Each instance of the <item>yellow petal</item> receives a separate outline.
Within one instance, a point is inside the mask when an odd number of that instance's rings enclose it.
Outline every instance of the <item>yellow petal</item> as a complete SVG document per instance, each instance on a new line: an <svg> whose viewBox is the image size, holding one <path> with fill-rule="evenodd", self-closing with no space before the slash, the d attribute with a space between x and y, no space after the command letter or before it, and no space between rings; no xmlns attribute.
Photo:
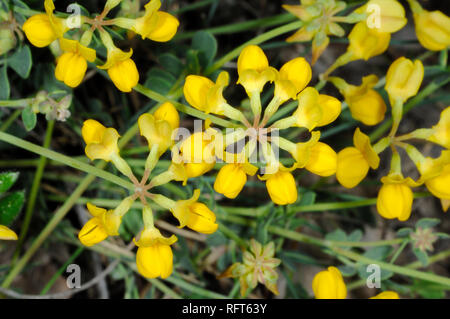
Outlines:
<svg viewBox="0 0 450 319"><path fill-rule="evenodd" d="M424 68L422 62L419 60L412 61L404 57L400 57L391 64L386 75L386 83L385 88L389 95L391 101L400 100L404 103L409 98L416 95L421 85L424 75Z"/></svg>
<svg viewBox="0 0 450 319"><path fill-rule="evenodd" d="M341 102L337 99L331 96L320 94L318 100L319 105L322 109L322 116L320 120L317 125L318 126L324 126L329 124L336 120L339 115L341 111Z"/></svg>
<svg viewBox="0 0 450 319"><path fill-rule="evenodd" d="M369 169L369 165L361 152L357 148L353 147L347 147L340 151L337 155L337 162L336 177L339 183L343 186L347 188L352 188L359 184L363 180L367 174Z"/></svg>
<svg viewBox="0 0 450 319"><path fill-rule="evenodd" d="M165 12L158 11L157 14L158 18L157 23L153 30L147 34L147 37L154 41L161 42L166 42L172 39L176 33L179 25L179 20L170 14Z"/></svg>
<svg viewBox="0 0 450 319"><path fill-rule="evenodd" d="M214 185L214 190L219 193L231 199L236 198L243 188L247 180L247 176L240 164L227 164L222 167L217 175Z"/></svg>
<svg viewBox="0 0 450 319"><path fill-rule="evenodd" d="M268 59L263 51L259 46L253 45L247 45L241 52L239 56L237 64L238 64L238 73L241 77L241 73L245 70L254 70L260 72L269 67Z"/></svg>
<svg viewBox="0 0 450 319"><path fill-rule="evenodd" d="M160 277L164 279L170 276L173 270L173 255L171 247L168 245L157 243L153 245L148 247L139 247L136 256L136 263L139 273L143 276L147 278L153 278Z"/></svg>
<svg viewBox="0 0 450 319"><path fill-rule="evenodd" d="M218 228L218 224L216 222L216 216L205 204L196 202L189 206L190 213L187 224L188 227L195 231L206 234L211 234L215 232Z"/></svg>
<svg viewBox="0 0 450 319"><path fill-rule="evenodd" d="M177 110L173 104L169 102L165 102L160 106L158 108L153 114L156 120L163 120L169 122L173 130L177 129L179 126L179 114Z"/></svg>
<svg viewBox="0 0 450 319"><path fill-rule="evenodd" d="M136 66L135 62L131 59L126 59L126 60L118 62L107 70L108 74L115 85L120 91L125 92L130 92L138 84L139 80L139 73Z"/></svg>
<svg viewBox="0 0 450 319"><path fill-rule="evenodd" d="M3 225L0 225L0 240L17 240L18 238L17 234L13 231L7 227Z"/></svg>
<svg viewBox="0 0 450 319"><path fill-rule="evenodd" d="M87 247L92 246L102 241L108 237L108 235L100 219L95 217L89 220L83 227L79 232L78 237L81 243Z"/></svg>
<svg viewBox="0 0 450 319"><path fill-rule="evenodd" d="M102 140L105 130L106 132L106 127L97 121L96 120L88 119L83 123L82 132L82 136L86 144L96 143L100 143Z"/></svg>
<svg viewBox="0 0 450 319"><path fill-rule="evenodd" d="M214 82L207 78L202 76L194 75L190 75L186 77L186 78L183 90L186 99L190 105L197 109L202 111L206 110L207 106L206 100L207 96L209 90L214 87Z"/></svg>
<svg viewBox="0 0 450 319"><path fill-rule="evenodd" d="M276 173L270 175L266 182L266 186L271 199L275 204L281 205L285 205L294 203L297 201L298 195L297 189L293 175L289 172L280 170Z"/></svg>
<svg viewBox="0 0 450 319"><path fill-rule="evenodd" d="M335 267L328 267L328 269L324 271L317 273L313 279L312 286L313 291L316 299L345 299L347 294L347 290L341 274L339 270Z"/></svg>
<svg viewBox="0 0 450 319"><path fill-rule="evenodd" d="M47 14L38 14L32 16L26 20L22 28L29 41L36 47L43 47L47 46L51 43L57 39L57 35L54 30L50 22L50 20Z"/></svg>
<svg viewBox="0 0 450 319"><path fill-rule="evenodd" d="M450 17L449 17L440 11L428 11L424 10L418 14L414 14L415 27L416 31L417 37L422 46L429 50L434 51L440 51L446 49L450 44Z"/></svg>
<svg viewBox="0 0 450 319"><path fill-rule="evenodd" d="M378 294L377 295L370 298L368 299L400 299L398 293L397 293L393 291L385 291Z"/></svg>
<svg viewBox="0 0 450 319"><path fill-rule="evenodd" d="M380 159L378 155L373 148L370 142L370 138L365 134L361 132L359 128L356 128L353 138L354 145L363 155L366 161L372 169L377 169L379 165L380 161Z"/></svg>
<svg viewBox="0 0 450 319"><path fill-rule="evenodd" d="M413 193L410 187L404 183L384 183L382 187L380 188L377 199L377 210L380 215L385 218L390 219L397 218L401 221L406 221L410 217L413 200Z"/></svg>
<svg viewBox="0 0 450 319"><path fill-rule="evenodd" d="M293 83L298 93L306 87L310 81L312 76L312 71L310 66L308 62L302 57L298 57L289 61L282 66L279 72L280 79L288 80Z"/></svg>
<svg viewBox="0 0 450 319"><path fill-rule="evenodd" d="M55 71L55 77L60 81L64 82L68 86L73 88L78 86L84 78L87 68L87 63L85 59L79 54L70 52L67 52L58 58L58 62Z"/></svg>
<svg viewBox="0 0 450 319"><path fill-rule="evenodd" d="M320 176L330 176L336 173L337 163L337 155L335 151L328 145L319 141L318 143L311 147L308 164L304 167L309 171Z"/></svg>
<svg viewBox="0 0 450 319"><path fill-rule="evenodd" d="M377 29L372 29L368 28L365 21L361 21L354 26L348 37L350 42L349 46L347 50L352 53L354 59L363 59L367 61L370 58L381 54L386 51L389 45L390 39L390 33L377 31Z"/></svg>

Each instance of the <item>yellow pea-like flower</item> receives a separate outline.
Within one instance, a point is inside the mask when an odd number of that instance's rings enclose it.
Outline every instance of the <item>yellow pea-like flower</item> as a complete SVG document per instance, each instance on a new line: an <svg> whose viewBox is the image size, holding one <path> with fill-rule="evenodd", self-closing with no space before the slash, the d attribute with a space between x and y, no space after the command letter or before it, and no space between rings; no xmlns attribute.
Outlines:
<svg viewBox="0 0 450 319"><path fill-rule="evenodd" d="M347 188L352 188L359 184L364 179L368 172L369 168L375 169L378 168L380 160L377 153L374 150L370 143L369 137L363 133L357 128L355 131L353 139L354 147L348 147L338 152L337 157L336 178L341 185Z"/></svg>
<svg viewBox="0 0 450 319"><path fill-rule="evenodd" d="M400 298L397 292L391 291L384 291L374 296L369 298L370 299L400 299Z"/></svg>
<svg viewBox="0 0 450 319"><path fill-rule="evenodd" d="M26 20L22 28L29 41L35 46L41 48L47 46L58 38L57 34L54 30L50 21L48 15L43 13L32 16Z"/></svg>
<svg viewBox="0 0 450 319"><path fill-rule="evenodd" d="M411 97L416 95L421 85L424 75L424 68L422 62L419 60L412 61L404 57L400 57L391 64L386 75L386 81L385 88L389 95L393 105L396 100L404 102Z"/></svg>
<svg viewBox="0 0 450 319"><path fill-rule="evenodd" d="M138 247L136 255L136 265L139 273L146 278L153 278L160 277L164 279L170 276L173 270L173 253L171 247L171 245L177 241L177 237L173 235L169 238L164 238L156 227L144 229L142 232L139 240L133 239Z"/></svg>
<svg viewBox="0 0 450 319"><path fill-rule="evenodd" d="M115 85L120 91L125 92L129 92L138 84L139 80L139 73L136 66L135 62L130 58L134 52L131 48L129 52L124 52L118 48L108 49L107 61L103 66L98 66L98 68L107 70L108 74Z"/></svg>
<svg viewBox="0 0 450 319"><path fill-rule="evenodd" d="M0 225L0 240L17 240L18 238L17 234L14 231L7 227L3 225Z"/></svg>
<svg viewBox="0 0 450 319"><path fill-rule="evenodd" d="M87 208L89 212L93 217L86 223L80 231L78 235L80 242L84 245L88 247L92 246L106 239L109 235L104 223L106 213L111 214L112 210L108 212L106 209L98 207L90 203L87 203Z"/></svg>
<svg viewBox="0 0 450 319"><path fill-rule="evenodd" d="M450 181L450 151L448 150L442 151L440 158L435 159L431 158L427 158L417 166L421 175L420 180L424 182L428 190L435 196L441 199L450 199L450 189L449 185Z"/></svg>
<svg viewBox="0 0 450 319"><path fill-rule="evenodd" d="M229 74L223 70L219 75L215 83L206 77L195 75L190 75L186 77L185 83L183 89L184 95L189 104L193 106L193 107L206 113L211 113L220 115L224 115L224 107L227 103L223 96L223 91L229 82Z"/></svg>
<svg viewBox="0 0 450 319"><path fill-rule="evenodd" d="M34 46L39 47L43 47L47 46L51 43L57 39L62 37L64 33L68 30L68 26L66 25L65 20L58 18L53 15L53 12L55 8L54 4L52 0L45 0L44 5L46 13L34 15L27 19L22 27L28 39Z"/></svg>
<svg viewBox="0 0 450 319"><path fill-rule="evenodd" d="M319 94L315 88L311 87L307 87L297 96L298 102L298 107L292 116L295 120L294 125L300 127L306 127L310 131L316 127L324 126L334 121L339 115L341 111L341 102L335 98L327 95Z"/></svg>
<svg viewBox="0 0 450 319"><path fill-rule="evenodd" d="M377 29L378 31L383 32L393 33L398 31L403 28L407 24L407 20L405 16L405 11L403 7L398 1L394 0L371 0L360 8L354 11L360 13L368 12L368 17L366 20L366 24L371 28Z"/></svg>
<svg viewBox="0 0 450 319"><path fill-rule="evenodd" d="M389 45L390 39L390 33L386 32L381 32L374 28L368 28L366 21L361 21L354 26L348 37L349 41L349 46L346 52L350 52L353 60L362 59L366 61L372 57L379 55L386 51Z"/></svg>
<svg viewBox="0 0 450 319"><path fill-rule="evenodd" d="M238 58L238 63L237 61L239 79L237 83L241 84L249 95L253 93L260 93L267 82L273 82L277 77L278 73L275 68L270 67L266 55L260 47L255 45L247 45L241 52Z"/></svg>
<svg viewBox="0 0 450 319"><path fill-rule="evenodd" d="M81 45L78 41L61 38L60 41L60 46L64 53L59 57L55 71L55 77L70 87L77 87L83 79L87 69L87 61L94 62L96 57L96 51Z"/></svg>
<svg viewBox="0 0 450 319"><path fill-rule="evenodd" d="M120 136L117 131L113 128L107 128L97 121L90 119L83 122L82 132L82 136L86 144L85 152L88 157L92 160L97 159L102 159L106 161L111 161L114 155L118 155L119 151L117 143Z"/></svg>
<svg viewBox="0 0 450 319"><path fill-rule="evenodd" d="M258 168L248 163L230 163L223 166L219 171L216 178L214 185L214 190L217 192L222 194L228 198L232 199L236 198L243 188L247 180L247 175L253 176L256 172Z"/></svg>
<svg viewBox="0 0 450 319"><path fill-rule="evenodd" d="M409 178L404 178L399 174L390 174L381 179L383 185L380 189L377 198L377 210L380 215L385 218L390 219L396 218L400 221L404 221L408 220L411 214L413 199L413 194L411 187L417 186L419 185Z"/></svg>
<svg viewBox="0 0 450 319"><path fill-rule="evenodd" d="M298 195L297 189L294 177L289 171L279 170L278 172L269 175L266 179L266 185L269 195L271 199L275 204L282 205L286 205L294 203L297 201Z"/></svg>
<svg viewBox="0 0 450 319"><path fill-rule="evenodd" d="M138 120L138 124L140 131L141 136L145 137L148 143L150 150L154 145L158 145L158 157L161 155L173 144L172 133L173 130L171 125L168 121L162 120L156 120L154 116L150 114L146 113L140 116Z"/></svg>
<svg viewBox="0 0 450 319"><path fill-rule="evenodd" d="M166 42L172 39L176 33L179 25L179 20L169 13L158 11L161 5L160 0L152 0L144 6L145 12L144 16L134 20L134 24L132 25L131 30L140 35L144 39L148 38L154 41L162 42Z"/></svg>
<svg viewBox="0 0 450 319"><path fill-rule="evenodd" d="M299 57L289 61L282 66L279 72L279 76L275 82L275 91L274 95L279 97L282 102L283 102L291 98L295 99L298 93L302 91L306 87L310 81L312 76L312 71L310 66L308 62L303 57Z"/></svg>
<svg viewBox="0 0 450 319"><path fill-rule="evenodd" d="M204 162L209 163L215 163L215 151L214 149L215 145L214 136L209 137L206 132L195 132L183 141L180 146L181 155L185 163L200 163Z"/></svg>
<svg viewBox="0 0 450 319"><path fill-rule="evenodd" d="M177 129L179 126L180 121L179 114L177 110L173 104L169 102L165 102L160 106L158 108L153 114L156 120L163 120L168 122L171 126L173 130Z"/></svg>
<svg viewBox="0 0 450 319"><path fill-rule="evenodd" d="M312 282L312 288L316 299L345 299L347 295L347 289L341 273L336 267L330 266L328 269L320 272L315 275Z"/></svg>
<svg viewBox="0 0 450 319"><path fill-rule="evenodd" d="M339 89L341 94L343 95L349 107L353 118L367 125L375 125L384 120L385 114L387 109L386 104L380 94L372 88L378 83L378 77L374 75L368 75L370 76L363 77L361 86L345 85Z"/></svg>
<svg viewBox="0 0 450 319"><path fill-rule="evenodd" d="M175 206L171 210L175 218L177 218L180 224L178 227L181 228L186 226L198 232L208 234L214 233L218 227L215 214L204 204L197 201L200 195L200 190L197 189L191 198L187 200L180 200L176 202Z"/></svg>
<svg viewBox="0 0 450 319"><path fill-rule="evenodd" d="M441 145L446 148L450 150L450 106L449 106L441 112L439 121L436 125L432 127L432 135L428 137L428 140Z"/></svg>
<svg viewBox="0 0 450 319"><path fill-rule="evenodd" d="M319 141L318 143L311 147L308 161L305 167L309 171L317 175L327 177L325 176L330 176L336 173L337 165L337 155L335 151L328 145Z"/></svg>
<svg viewBox="0 0 450 319"><path fill-rule="evenodd" d="M410 3L415 24L415 28L417 37L422 46L431 51L440 51L446 49L450 44L450 18L441 11L428 11L423 9L417 1L411 0Z"/></svg>

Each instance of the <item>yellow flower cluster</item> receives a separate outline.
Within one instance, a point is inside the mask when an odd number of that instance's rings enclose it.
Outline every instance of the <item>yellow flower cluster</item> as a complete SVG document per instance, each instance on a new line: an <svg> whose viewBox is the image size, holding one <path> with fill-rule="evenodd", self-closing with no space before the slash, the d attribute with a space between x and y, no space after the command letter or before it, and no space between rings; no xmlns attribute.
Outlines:
<svg viewBox="0 0 450 319"><path fill-rule="evenodd" d="M223 91L229 82L229 74L223 70L214 82L204 76L188 75L184 85L184 95L189 104L201 111L223 116L241 122L241 126L230 133L215 132L212 139L205 136L213 136L212 128L198 134L205 137L207 142L196 144L204 146L196 151L206 157L198 161L199 172L203 173L211 169L217 158L225 162L218 174L214 184L214 189L228 198L235 198L242 190L249 176L255 175L259 168L255 164L259 161L254 158L259 143L264 159L261 180L265 181L268 192L273 202L280 205L292 204L299 198L295 180L291 172L297 168L304 168L319 176L331 176L336 172L337 156L331 147L319 141L320 131L314 129L330 124L337 118L341 111L341 102L332 96L321 94L313 87L306 87L311 79L312 72L309 64L302 56L287 62L278 70L270 66L267 57L257 45L249 45L242 50L238 59L238 83L243 86L250 100L250 107L253 114L252 125L242 111L230 105L223 96ZM295 143L277 135L279 131L292 127L300 127L308 129L311 133L310 141ZM281 119L266 127L281 105L291 99L298 101L298 106L292 115ZM262 105L260 95L267 82L274 83L274 95L262 114ZM279 148L290 153L296 163L288 169L279 162L276 151ZM243 141L241 149L230 151L228 149Z"/></svg>
<svg viewBox="0 0 450 319"><path fill-rule="evenodd" d="M172 163L168 170L150 178L151 173L160 158L173 144L172 138L179 126L179 115L173 104L168 102L163 104L152 114L145 113L139 117L138 122L140 133L147 140L149 148L149 154L146 161L144 175L140 183L136 178L127 162L119 155L118 141L120 136L114 128L107 128L97 121L90 119L84 122L82 129L82 135L86 144L85 153L91 160L100 159L113 163L117 169L131 180L135 186L133 194L127 197L113 210L107 210L88 203L87 208L92 217L83 227L78 235L80 241L87 246L92 246L104 240L109 236L115 236L119 234L119 229L123 217L130 209L138 197L144 206L142 212L143 216L144 228L138 239L134 240L138 248L136 256L136 262L139 273L148 278L162 277L167 278L172 273L173 263L173 256L171 245L177 241L177 237L173 235L168 238L164 237L155 226L153 213L146 199L151 200L157 205L170 211L180 224L178 227L188 227L195 231L207 234L215 232L218 227L215 214L204 204L198 201L200 190L195 190L192 199L174 201L160 194L150 193L153 188L167 183L173 180L184 182L187 178L185 169L180 164Z"/></svg>
<svg viewBox="0 0 450 319"><path fill-rule="evenodd" d="M102 65L97 65L98 68L106 70L112 81L120 91L129 92L139 83L139 73L135 63L131 58L133 51L125 52L115 46L111 37L105 26L118 26L132 31L142 36L142 39L148 38L158 42L166 42L172 39L177 30L179 23L175 17L165 12L159 11L161 4L160 0L152 0L145 5L145 12L143 16L133 19L120 17L110 20L103 20L106 16L115 6L119 5L120 1L108 0L105 5L103 12L92 19L85 16L79 16L79 23L74 25L70 18L63 19L54 15L55 6L52 0L45 0L44 4L46 13L36 14L25 21L22 28L30 42L37 47L45 47L58 40L60 55L57 59L57 63L54 76L71 88L77 87L84 79L89 62L93 64L96 60L96 50L89 47L95 30L98 30L101 40L107 51L107 61ZM85 23L93 26L78 34L78 39L64 38L68 31L75 28L82 30Z"/></svg>
<svg viewBox="0 0 450 319"><path fill-rule="evenodd" d="M331 266L327 270L321 271L314 276L312 283L312 288L314 295L316 299L345 299L347 296L347 288L344 281L341 273L337 267ZM395 292L391 291L384 291L369 299L399 299L399 295Z"/></svg>

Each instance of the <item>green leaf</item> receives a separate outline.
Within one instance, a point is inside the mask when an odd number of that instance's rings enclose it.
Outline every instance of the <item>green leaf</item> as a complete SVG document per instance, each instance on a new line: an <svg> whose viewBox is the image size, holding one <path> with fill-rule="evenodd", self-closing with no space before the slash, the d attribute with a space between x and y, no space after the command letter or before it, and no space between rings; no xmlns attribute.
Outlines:
<svg viewBox="0 0 450 319"><path fill-rule="evenodd" d="M364 256L371 259L378 260L382 261L383 260L389 255L392 249L392 247L388 246L377 246L379 247L374 247L366 251L363 255Z"/></svg>
<svg viewBox="0 0 450 319"><path fill-rule="evenodd" d="M347 237L346 233L342 230L340 229L338 229L330 233L326 234L325 238L326 240L337 241L347 241Z"/></svg>
<svg viewBox="0 0 450 319"><path fill-rule="evenodd" d="M24 203L25 196L23 191L19 191L10 194L0 199L0 224L3 225L9 226L19 214L22 207Z"/></svg>
<svg viewBox="0 0 450 319"><path fill-rule="evenodd" d="M353 242L357 242L361 240L363 234L362 231L358 229L358 230L353 231L348 237L347 240Z"/></svg>
<svg viewBox="0 0 450 319"><path fill-rule="evenodd" d="M199 53L191 49L189 50L188 50L186 55L187 67L188 74L199 74L200 72L200 64L198 54Z"/></svg>
<svg viewBox="0 0 450 319"><path fill-rule="evenodd" d="M204 31L200 31L195 34L193 38L191 48L199 51L199 61L203 68L207 68L212 62L217 52L217 41L211 33Z"/></svg>
<svg viewBox="0 0 450 319"><path fill-rule="evenodd" d="M10 86L7 73L7 68L5 64L4 66L0 68L0 100L8 100L10 95Z"/></svg>
<svg viewBox="0 0 450 319"><path fill-rule="evenodd" d="M311 205L315 203L316 195L316 193L312 191L306 191L305 193L301 194L301 197L299 202L299 206L302 206Z"/></svg>
<svg viewBox="0 0 450 319"><path fill-rule="evenodd" d="M164 95L169 92L176 81L176 78L170 73L164 70L157 68L152 68L147 75L147 79L144 85L157 92Z"/></svg>
<svg viewBox="0 0 450 319"><path fill-rule="evenodd" d="M429 262L429 259L427 253L417 248L415 248L414 247L413 252L417 258L421 263L423 266L427 266Z"/></svg>
<svg viewBox="0 0 450 319"><path fill-rule="evenodd" d="M422 228L422 229L434 227L440 223L440 220L436 218L421 218L416 224L416 228Z"/></svg>
<svg viewBox="0 0 450 319"><path fill-rule="evenodd" d="M432 283L428 281L418 279L414 279L411 289L417 293L422 297L428 299L443 299L445 296L445 288L447 287L434 283Z"/></svg>
<svg viewBox="0 0 450 319"><path fill-rule="evenodd" d="M354 267L347 265L342 265L337 267L340 271L343 276L345 277L349 277L355 275L357 273L357 269Z"/></svg>
<svg viewBox="0 0 450 319"><path fill-rule="evenodd" d="M402 228L397 231L397 237L408 237L413 231L413 229L412 228L408 228L404 227L406 228Z"/></svg>
<svg viewBox="0 0 450 319"><path fill-rule="evenodd" d="M23 109L22 114L22 120L27 131L31 131L36 125L37 120L37 116L30 107L27 107Z"/></svg>
<svg viewBox="0 0 450 319"><path fill-rule="evenodd" d="M19 172L3 172L5 173L0 173L0 193L4 193L5 192L14 184L19 176Z"/></svg>
<svg viewBox="0 0 450 319"><path fill-rule="evenodd" d="M180 76L180 75L183 70L183 63L174 55L170 53L166 53L159 56L159 61L161 65L164 69L165 70L169 72L174 76L176 77Z"/></svg>
<svg viewBox="0 0 450 319"><path fill-rule="evenodd" d="M19 76L25 79L29 76L32 64L32 58L30 49L28 45L24 45L15 52L8 60L8 66L12 68Z"/></svg>

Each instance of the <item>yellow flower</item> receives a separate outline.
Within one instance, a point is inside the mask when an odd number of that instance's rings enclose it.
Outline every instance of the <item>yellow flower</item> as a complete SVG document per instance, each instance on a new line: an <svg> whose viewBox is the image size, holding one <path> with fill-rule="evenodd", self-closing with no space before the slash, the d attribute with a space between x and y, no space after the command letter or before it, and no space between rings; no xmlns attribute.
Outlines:
<svg viewBox="0 0 450 319"><path fill-rule="evenodd" d="M148 113L145 113L140 116L138 120L138 124L140 131L141 136L144 136L146 139L151 150L153 145L158 145L158 158L173 144L172 133L173 130L171 125L168 121L162 120L156 120L154 116Z"/></svg>
<svg viewBox="0 0 450 319"><path fill-rule="evenodd" d="M302 91L306 87L310 81L312 76L312 72L311 68L309 64L303 57L299 57L291 60L284 64L281 68L279 72L279 76L275 82L275 91L274 95L280 98L281 102L283 102L291 98L295 99L298 93Z"/></svg>
<svg viewBox="0 0 450 319"><path fill-rule="evenodd" d="M341 87L337 85L341 93L345 98L351 112L353 118L367 125L375 125L384 120L386 109L386 105L380 94L372 88L378 83L378 77L374 75L368 75L370 76L363 77L361 86L356 86L345 84Z"/></svg>
<svg viewBox="0 0 450 319"><path fill-rule="evenodd" d="M294 177L290 172L286 170L281 167L276 173L272 174L267 174L261 179L266 180L266 185L269 195L271 199L275 204L282 205L286 205L294 203L297 201L298 195L297 189Z"/></svg>
<svg viewBox="0 0 450 319"><path fill-rule="evenodd" d="M134 240L138 248L136 255L136 263L138 271L141 275L147 278L153 278L160 277L164 279L170 276L173 270L173 254L170 246L178 240L174 234L169 238L163 237L158 229L153 227L151 228L147 228L142 231L139 241Z"/></svg>
<svg viewBox="0 0 450 319"><path fill-rule="evenodd" d="M346 52L351 52L352 60L362 59L366 61L372 57L382 54L388 48L390 40L390 33L385 32L381 32L374 28L372 29L368 27L366 21L361 21L354 26L348 37L350 42Z"/></svg>
<svg viewBox="0 0 450 319"><path fill-rule="evenodd" d="M450 199L450 150L446 150L442 152L440 157L436 159L428 158L423 162L418 165L418 169L421 174L420 180L424 182L428 190L435 196L441 199Z"/></svg>
<svg viewBox="0 0 450 319"><path fill-rule="evenodd" d="M118 231L121 221L121 216L120 212L112 210L107 210L103 208L98 207L89 203L87 203L88 210L93 217L86 223L80 231L78 235L80 242L84 245L89 247L102 241L109 236L114 236L118 235Z"/></svg>
<svg viewBox="0 0 450 319"><path fill-rule="evenodd" d="M108 74L115 85L120 91L125 92L129 92L138 84L139 80L139 74L136 65L132 59L130 58L134 52L131 48L129 52L124 52L116 47L112 49L108 49L107 62L103 65L98 67L98 68L107 70Z"/></svg>
<svg viewBox="0 0 450 319"><path fill-rule="evenodd" d="M306 87L298 96L298 107L292 116L296 119L294 125L300 127L305 127L310 131L317 127L324 126L334 121L339 115L341 111L341 102L335 98L327 95L319 94L315 88L311 87Z"/></svg>
<svg viewBox="0 0 450 319"><path fill-rule="evenodd" d="M422 82L424 75L424 68L422 62L419 60L412 61L404 57L400 57L391 64L386 75L386 83L385 88L389 95L392 106L395 100L399 100L404 102L409 98L416 95Z"/></svg>
<svg viewBox="0 0 450 319"><path fill-rule="evenodd" d="M61 38L68 29L67 25L65 24L65 20L58 18L53 15L53 12L55 8L54 4L52 0L45 0L44 4L46 13L34 15L27 19L23 25L22 28L26 35L28 39L34 46L39 47L43 47L47 46L58 38Z"/></svg>
<svg viewBox="0 0 450 319"><path fill-rule="evenodd" d="M378 168L380 159L372 147L368 136L361 132L358 127L355 131L353 139L354 147L346 147L337 154L337 161L336 178L340 184L347 188L352 188L359 184L366 176L370 167L374 169Z"/></svg>
<svg viewBox="0 0 450 319"><path fill-rule="evenodd" d="M196 189L191 199L185 200L181 200L177 201L174 207L171 211L178 220L180 224L178 227L181 228L186 226L198 232L208 234L214 233L218 229L218 225L216 222L216 216L205 204L197 202L200 195L200 190Z"/></svg>
<svg viewBox="0 0 450 319"><path fill-rule="evenodd" d="M383 184L379 191L377 199L377 210L380 215L385 218L390 219L396 218L400 221L404 221L408 220L411 214L411 210L413 201L413 193L410 187L415 187L419 185L410 178L409 177L405 179L401 174L391 173L389 175L382 178L381 180Z"/></svg>
<svg viewBox="0 0 450 319"><path fill-rule="evenodd" d="M111 161L114 155L118 155L119 149L117 144L119 136L118 132L113 128L107 128L97 121L90 119L83 122L82 132L82 136L86 144L85 152L88 157L92 160L97 159L102 159L106 161Z"/></svg>
<svg viewBox="0 0 450 319"><path fill-rule="evenodd" d="M0 240L17 240L18 238L17 234L13 231L7 227L3 225L0 225Z"/></svg>
<svg viewBox="0 0 450 319"><path fill-rule="evenodd" d="M247 45L241 52L238 58L238 63L237 61L239 79L237 83L242 85L245 89L248 95L255 93L260 93L267 82L273 82L277 77L277 70L269 66L268 60L265 54L261 48L255 45Z"/></svg>
<svg viewBox="0 0 450 319"><path fill-rule="evenodd" d="M317 142L310 150L309 159L305 167L309 171L317 175L327 177L325 176L330 176L336 173L337 163L337 155L335 151L328 145L321 142Z"/></svg>
<svg viewBox="0 0 450 319"><path fill-rule="evenodd" d="M169 102L165 102L160 106L158 108L153 114L156 120L163 120L169 122L173 130L177 129L179 126L180 118L179 120L179 115L177 110L173 104Z"/></svg>
<svg viewBox="0 0 450 319"><path fill-rule="evenodd" d="M394 0L370 0L363 6L354 11L357 13L368 13L368 17L365 22L370 27L376 29L381 32L393 33L398 31L406 25L407 21L405 17L405 11L402 5L398 1ZM370 10L373 8L377 9L373 11Z"/></svg>
<svg viewBox="0 0 450 319"><path fill-rule="evenodd" d="M82 45L77 41L60 38L60 47L65 52L58 59L55 71L55 77L70 87L77 87L83 79L87 69L87 61L94 62L96 57L96 51Z"/></svg>
<svg viewBox="0 0 450 319"><path fill-rule="evenodd" d="M227 164L220 169L217 175L214 185L214 190L217 192L222 194L228 198L232 199L236 198L243 188L247 180L247 175L253 176L256 172L258 168L248 163L231 163Z"/></svg>
<svg viewBox="0 0 450 319"><path fill-rule="evenodd" d="M142 39L148 38L154 41L162 42L166 42L172 39L176 33L179 25L179 20L169 13L158 11L161 5L160 0L152 0L145 5L145 14L143 17L136 19L134 24L131 29L138 34L141 35Z"/></svg>
<svg viewBox="0 0 450 319"><path fill-rule="evenodd" d="M400 299L398 293L397 293L393 291L385 291L378 294L377 295L370 298L368 299Z"/></svg>
<svg viewBox="0 0 450 319"><path fill-rule="evenodd" d="M304 168L308 163L310 158L311 150L318 142L318 141L320 137L320 131L312 131L311 133L311 137L308 141L304 142L296 143L294 148L288 150L293 158L294 158L296 162L295 165L296 168Z"/></svg>
<svg viewBox="0 0 450 319"><path fill-rule="evenodd" d="M440 51L446 49L450 44L450 17L449 17L440 11L428 11L423 9L417 1L410 1L412 11L415 24L415 28L417 37L422 46L431 51Z"/></svg>
<svg viewBox="0 0 450 319"><path fill-rule="evenodd" d="M312 288L316 299L345 299L347 295L347 291L345 283L342 276L340 272L336 267L330 266L328 269L320 272L315 275L312 282Z"/></svg>
<svg viewBox="0 0 450 319"><path fill-rule="evenodd" d="M432 127L432 134L428 139L428 140L433 142L439 144L448 149L450 149L450 106L449 106L441 112L439 121L436 125Z"/></svg>
<svg viewBox="0 0 450 319"><path fill-rule="evenodd" d="M229 84L229 76L227 72L223 71L219 75L215 83L206 77L195 75L191 75L187 76L185 82L183 90L185 98L191 106L206 113L211 113L221 115L225 114L223 106L227 103L223 97L223 89Z"/></svg>

